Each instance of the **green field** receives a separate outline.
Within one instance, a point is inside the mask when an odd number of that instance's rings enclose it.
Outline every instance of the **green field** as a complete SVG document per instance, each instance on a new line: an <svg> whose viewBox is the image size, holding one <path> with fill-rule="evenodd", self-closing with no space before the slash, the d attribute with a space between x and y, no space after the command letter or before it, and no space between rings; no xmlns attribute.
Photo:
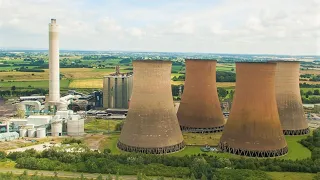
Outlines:
<svg viewBox="0 0 320 180"><path fill-rule="evenodd" d="M288 144L289 150L288 154L282 157L277 157L280 159L288 159L292 160L310 158L311 154L310 150L303 146L298 142L302 139L306 138L306 136L286 136L286 139ZM179 152L171 154L172 156L176 156L195 155L205 153L209 155L220 156L218 157L235 158L239 158L244 156L240 156L227 153L209 152L202 152L200 149L201 146L187 146L185 149ZM106 143L105 142L105 147L110 148L112 153L119 153L119 151L116 146L117 140L119 136L119 134L115 134L110 137L110 141ZM188 145L192 143L189 142L196 142L196 138L191 141L189 140L193 138L189 138L185 140ZM199 139L199 141L204 143L203 147L207 141L202 140L204 139ZM214 142L218 136L217 134L213 139ZM184 134L184 137L189 136L191 135L188 135ZM202 143L197 143L200 144Z"/></svg>
<svg viewBox="0 0 320 180"><path fill-rule="evenodd" d="M265 172L273 178L271 179L280 180L313 180L313 178L315 175L316 174L308 173L304 173L288 172Z"/></svg>
<svg viewBox="0 0 320 180"><path fill-rule="evenodd" d="M48 89L49 87L49 81L47 80L42 80L40 81L23 81L5 82L0 82L0 87L3 88L9 88L13 86L15 86L17 88L43 88ZM60 87L63 88L68 88L69 86L70 81L68 80L61 80L60 83Z"/></svg>
<svg viewBox="0 0 320 180"><path fill-rule="evenodd" d="M84 130L85 129L87 131L98 131L107 132L108 130L113 131L115 131L116 124L120 123L123 121L121 120L107 120L95 119L85 124Z"/></svg>

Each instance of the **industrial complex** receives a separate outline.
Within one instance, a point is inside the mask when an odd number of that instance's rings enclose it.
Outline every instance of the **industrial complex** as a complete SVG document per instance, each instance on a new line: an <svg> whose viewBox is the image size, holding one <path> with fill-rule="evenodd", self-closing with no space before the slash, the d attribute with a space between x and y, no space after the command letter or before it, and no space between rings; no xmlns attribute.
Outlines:
<svg viewBox="0 0 320 180"><path fill-rule="evenodd" d="M216 83L216 61L212 60L192 59L185 59L186 67L186 77L184 90L177 114L178 119L181 127L181 130L189 132L207 133L218 132L222 131L225 123L223 115L221 110L220 103L218 97Z"/></svg>
<svg viewBox="0 0 320 180"><path fill-rule="evenodd" d="M288 151L285 135L304 135L310 132L301 99L299 84L300 62L278 61L256 62L236 62L236 84L230 114L226 111L222 112L223 107L229 110L230 102L220 102L217 91L216 76L217 59L185 59L185 81L183 93L180 85L179 90L179 97L177 98L178 87L175 89L176 95L174 101L171 83L172 62L165 60L132 60L133 72L121 73L118 64L115 68L116 72L103 77L103 91L95 90L89 94L84 94L74 90L60 91L59 42L59 27L55 19L51 19L49 26L49 96L34 95L30 96L22 96L10 106L4 104L4 100L0 99L0 113L3 117L0 121L0 141L9 141L22 137L37 138L67 136L84 136L85 118L100 119L110 119L125 120L121 130L120 136L115 146L122 151L152 154L167 154L177 152L184 149L186 145L183 135L195 133L222 134L217 147L217 151L252 157L273 157L285 155ZM18 116L12 117L13 112L17 112Z"/></svg>

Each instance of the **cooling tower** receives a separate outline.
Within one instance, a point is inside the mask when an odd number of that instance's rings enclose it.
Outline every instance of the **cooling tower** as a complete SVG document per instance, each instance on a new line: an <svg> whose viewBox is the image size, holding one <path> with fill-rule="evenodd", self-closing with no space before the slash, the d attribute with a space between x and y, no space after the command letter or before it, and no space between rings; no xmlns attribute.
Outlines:
<svg viewBox="0 0 320 180"><path fill-rule="evenodd" d="M272 157L284 155L288 152L287 144L283 134L279 118L275 94L275 79L276 63L236 63L236 87L232 106L229 118L226 124L218 147L223 151L235 154L254 157Z"/></svg>
<svg viewBox="0 0 320 180"><path fill-rule="evenodd" d="M168 61L137 60L133 62L133 89L128 114L117 145L119 149L130 152L135 152L155 154L164 154L179 151L185 147L182 134L179 125L174 108L170 81L171 79L171 69L172 63Z"/></svg>
<svg viewBox="0 0 320 180"><path fill-rule="evenodd" d="M276 97L279 115L284 135L301 135L309 133L308 123L305 116L301 98L299 85L299 81L300 73L299 75L300 64L299 62L279 61L277 63L275 86L276 88Z"/></svg>
<svg viewBox="0 0 320 180"><path fill-rule="evenodd" d="M186 62L186 76L184 90L181 100L177 115L180 124L181 130L189 132L202 133L209 133L218 132L222 131L225 123L221 109L220 104L218 97L216 83L216 60L188 59L184 62Z"/></svg>

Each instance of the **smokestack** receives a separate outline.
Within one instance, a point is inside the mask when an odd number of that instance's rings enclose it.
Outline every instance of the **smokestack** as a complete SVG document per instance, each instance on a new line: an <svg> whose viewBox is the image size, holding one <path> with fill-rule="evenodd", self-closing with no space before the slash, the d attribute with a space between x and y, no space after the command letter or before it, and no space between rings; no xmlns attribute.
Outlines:
<svg viewBox="0 0 320 180"><path fill-rule="evenodd" d="M185 147L182 134L179 125L174 108L171 87L171 71L172 63L169 61L141 60L133 61L133 70L134 74L133 79L133 90L127 117L124 125L117 145L120 150L131 152L135 152L153 154L164 154L179 151Z"/></svg>
<svg viewBox="0 0 320 180"><path fill-rule="evenodd" d="M275 94L275 79L276 63L236 63L236 86L234 98L229 118L226 124L218 147L223 151L239 155L255 157L271 157L280 156L286 154L288 151L287 143L283 134L279 118Z"/></svg>
<svg viewBox="0 0 320 180"><path fill-rule="evenodd" d="M218 132L222 131L225 123L221 109L220 104L218 97L216 83L216 60L188 59L186 60L186 77L184 90L180 104L177 114L181 129L181 130L189 132L202 133L211 133Z"/></svg>
<svg viewBox="0 0 320 180"><path fill-rule="evenodd" d="M51 23L49 25L49 102L59 102L60 100L60 79L59 60L59 27L56 23L56 19L51 19Z"/></svg>
<svg viewBox="0 0 320 180"><path fill-rule="evenodd" d="M305 116L301 98L299 85L299 81L300 73L299 75L300 66L300 62L286 61L288 62L282 61L277 61L276 78L276 96L278 111L284 135L301 135L309 133L308 123Z"/></svg>

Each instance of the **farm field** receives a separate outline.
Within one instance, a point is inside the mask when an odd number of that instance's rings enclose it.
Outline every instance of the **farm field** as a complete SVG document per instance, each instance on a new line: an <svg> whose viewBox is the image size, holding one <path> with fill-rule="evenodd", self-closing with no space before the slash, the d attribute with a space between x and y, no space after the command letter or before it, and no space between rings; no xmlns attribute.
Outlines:
<svg viewBox="0 0 320 180"><path fill-rule="evenodd" d="M69 86L69 88L87 88L102 89L103 87L103 79L75 79L77 80L72 80Z"/></svg>

